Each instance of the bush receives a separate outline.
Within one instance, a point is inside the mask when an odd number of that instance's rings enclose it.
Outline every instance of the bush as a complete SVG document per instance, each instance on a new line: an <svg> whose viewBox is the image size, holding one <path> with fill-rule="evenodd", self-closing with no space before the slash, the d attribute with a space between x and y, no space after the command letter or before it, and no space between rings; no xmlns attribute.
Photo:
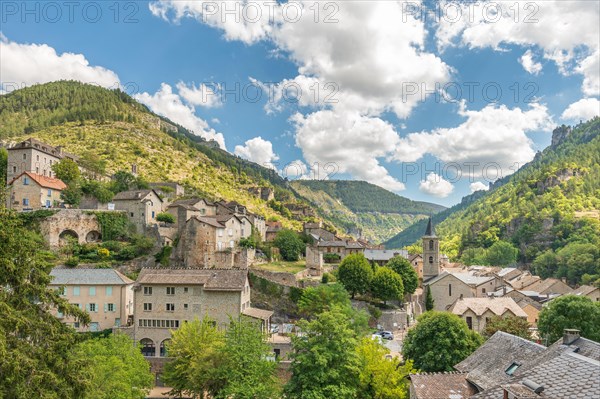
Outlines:
<svg viewBox="0 0 600 399"><path fill-rule="evenodd" d="M159 213L156 217L156 219L158 222L169 223L171 224L176 222L175 217L171 214L167 212L161 212L163 213Z"/></svg>
<svg viewBox="0 0 600 399"><path fill-rule="evenodd" d="M280 249L280 253L283 259L287 261L298 261L301 254L304 248L304 244L300 238L298 234L291 230L281 230L277 235L274 241L275 246Z"/></svg>
<svg viewBox="0 0 600 399"><path fill-rule="evenodd" d="M127 246L125 247L119 251L116 257L117 259L126 261L127 260L131 260L135 258L137 253L136 249L132 246Z"/></svg>
<svg viewBox="0 0 600 399"><path fill-rule="evenodd" d="M79 258L77 257L70 257L64 262L65 266L72 268L76 267L79 263Z"/></svg>
<svg viewBox="0 0 600 399"><path fill-rule="evenodd" d="M98 255L102 258L106 258L110 257L110 252L108 249L104 248L99 248L97 251Z"/></svg>
<svg viewBox="0 0 600 399"><path fill-rule="evenodd" d="M116 253L120 251L123 247L122 243L118 241L104 241L101 246L105 248L111 252Z"/></svg>
<svg viewBox="0 0 600 399"><path fill-rule="evenodd" d="M339 262L341 258L339 254L331 253L325 253L323 256L323 260L327 263L337 263Z"/></svg>

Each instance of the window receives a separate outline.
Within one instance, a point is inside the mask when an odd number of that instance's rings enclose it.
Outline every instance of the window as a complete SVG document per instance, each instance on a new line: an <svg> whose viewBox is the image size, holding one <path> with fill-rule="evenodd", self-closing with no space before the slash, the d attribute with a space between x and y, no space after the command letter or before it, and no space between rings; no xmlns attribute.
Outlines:
<svg viewBox="0 0 600 399"><path fill-rule="evenodd" d="M107 306L107 311L110 312L115 312L115 304L111 303L108 303Z"/></svg>
<svg viewBox="0 0 600 399"><path fill-rule="evenodd" d="M95 303L91 303L89 304L88 305L88 309L86 309L90 312L97 312L97 307Z"/></svg>
<svg viewBox="0 0 600 399"><path fill-rule="evenodd" d="M134 217L134 213L132 211L130 214L130 217Z"/></svg>
<svg viewBox="0 0 600 399"><path fill-rule="evenodd" d="M433 264L433 260L434 260L432 256L430 256L429 259L429 263L432 264Z"/></svg>
<svg viewBox="0 0 600 399"><path fill-rule="evenodd" d="M166 290L167 295L175 295L175 287L167 287Z"/></svg>
<svg viewBox="0 0 600 399"><path fill-rule="evenodd" d="M66 287L58 287L57 290L58 294L62 296L66 295Z"/></svg>
<svg viewBox="0 0 600 399"><path fill-rule="evenodd" d="M23 185L29 185L29 178L27 177L23 177Z"/></svg>
<svg viewBox="0 0 600 399"><path fill-rule="evenodd" d="M220 237L224 236L223 235L224 230L222 229L218 229L218 236Z"/></svg>
<svg viewBox="0 0 600 399"><path fill-rule="evenodd" d="M105 292L106 296L112 296L113 288L112 286L108 286L105 288Z"/></svg>
<svg viewBox="0 0 600 399"><path fill-rule="evenodd" d="M23 160L26 160L27 158L27 154L23 154Z"/></svg>
<svg viewBox="0 0 600 399"><path fill-rule="evenodd" d="M486 289L484 288L482 288L482 293L485 294L486 293Z"/></svg>
<svg viewBox="0 0 600 399"><path fill-rule="evenodd" d="M95 296L96 294L96 287L94 286L90 286L89 289L89 296Z"/></svg>
<svg viewBox="0 0 600 399"><path fill-rule="evenodd" d="M452 296L452 286L450 283L448 286L448 290L449 296Z"/></svg>
<svg viewBox="0 0 600 399"><path fill-rule="evenodd" d="M184 304L184 306L183 304L184 310L188 310L188 304Z"/></svg>
<svg viewBox="0 0 600 399"><path fill-rule="evenodd" d="M13 173L16 173L17 171L17 167L15 166L13 166Z"/></svg>
<svg viewBox="0 0 600 399"><path fill-rule="evenodd" d="M166 306L166 310L169 311L175 311L175 304L171 303L167 303Z"/></svg>
<svg viewBox="0 0 600 399"><path fill-rule="evenodd" d="M506 374L510 376L512 376L516 370L520 367L520 364L516 363L512 363L505 371Z"/></svg>
<svg viewBox="0 0 600 399"><path fill-rule="evenodd" d="M143 310L146 311L152 311L152 303L144 303L143 306Z"/></svg>
<svg viewBox="0 0 600 399"><path fill-rule="evenodd" d="M429 250L434 250L434 242L435 241L431 240L429 242Z"/></svg>
<svg viewBox="0 0 600 399"><path fill-rule="evenodd" d="M29 206L29 199L27 198L23 198L23 202L22 200L24 206Z"/></svg>
<svg viewBox="0 0 600 399"><path fill-rule="evenodd" d="M143 289L144 295L152 295L152 287L144 287Z"/></svg>
<svg viewBox="0 0 600 399"><path fill-rule="evenodd" d="M41 160L40 159L39 155L37 155L36 158L37 161Z"/></svg>
<svg viewBox="0 0 600 399"><path fill-rule="evenodd" d="M36 174L39 174L39 167L36 167Z"/></svg>
<svg viewBox="0 0 600 399"><path fill-rule="evenodd" d="M468 328L472 330L473 326L472 325L472 317L466 317L466 322L468 326Z"/></svg>
<svg viewBox="0 0 600 399"><path fill-rule="evenodd" d="M188 293L188 287L184 287L184 289L183 287L184 293Z"/></svg>
<svg viewBox="0 0 600 399"><path fill-rule="evenodd" d="M155 217L155 211L152 211L151 216L152 214L152 219L156 218Z"/></svg>
<svg viewBox="0 0 600 399"><path fill-rule="evenodd" d="M48 197L51 197L52 195L52 190L50 189L48 189L47 194Z"/></svg>
<svg viewBox="0 0 600 399"><path fill-rule="evenodd" d="M78 322L74 322L73 325L74 328L78 328L80 327L80 323Z"/></svg>

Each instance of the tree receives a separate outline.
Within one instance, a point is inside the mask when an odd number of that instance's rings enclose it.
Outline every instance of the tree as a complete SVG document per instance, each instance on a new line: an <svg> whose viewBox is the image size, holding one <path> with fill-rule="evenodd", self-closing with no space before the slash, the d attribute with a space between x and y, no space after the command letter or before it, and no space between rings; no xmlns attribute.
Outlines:
<svg viewBox="0 0 600 399"><path fill-rule="evenodd" d="M511 244L507 242L503 241L496 241L491 247L487 249L486 254L486 258L487 264L498 266L507 266L515 263L517 259L519 253L518 249Z"/></svg>
<svg viewBox="0 0 600 399"><path fill-rule="evenodd" d="M119 171L114 174L113 179L111 185L111 190L115 193L131 190L148 189L149 187L148 183L143 179L141 177L137 177L130 173L125 171Z"/></svg>
<svg viewBox="0 0 600 399"><path fill-rule="evenodd" d="M175 217L171 214L167 212L162 212L157 214L156 219L159 222L168 223L173 224L171 223L175 223Z"/></svg>
<svg viewBox="0 0 600 399"><path fill-rule="evenodd" d="M405 359L410 359L414 361L414 367L425 372L452 371L454 365L462 361L481 345L483 339L479 334L469 329L465 321L453 314L446 312L430 311L421 315L418 319L418 323L414 328L410 329L404 341L402 353Z"/></svg>
<svg viewBox="0 0 600 399"><path fill-rule="evenodd" d="M540 335L546 344L550 345L559 339L563 334L564 329L578 329L583 337L596 341L600 341L600 302L593 302L590 298L571 295L566 295L555 299L542 309L539 316L538 328Z"/></svg>
<svg viewBox="0 0 600 399"><path fill-rule="evenodd" d="M408 390L409 386L407 375L417 372L413 368L410 360L403 363L397 358L387 359L386 356L389 352L387 348L383 346L376 341L369 338L363 338L357 348L360 366L359 385L357 392L357 398L390 399L407 399L409 396Z"/></svg>
<svg viewBox="0 0 600 399"><path fill-rule="evenodd" d="M466 265L480 265L487 264L486 252L487 251L483 248L476 247L478 248L466 248L463 252L461 258L462 263Z"/></svg>
<svg viewBox="0 0 600 399"><path fill-rule="evenodd" d="M65 184L70 185L78 182L80 178L80 171L78 165L72 160L68 158L62 158L59 162L52 165L52 169L58 179L62 180Z"/></svg>
<svg viewBox="0 0 600 399"><path fill-rule="evenodd" d="M354 298L356 293L363 294L369 289L373 273L372 269L368 261L363 254L352 254L345 257L338 268L338 280Z"/></svg>
<svg viewBox="0 0 600 399"><path fill-rule="evenodd" d="M333 306L344 307L351 307L348 293L340 283L334 283L336 284L324 285L320 285L316 287L309 287L304 290L298 302L298 308L300 312L304 317L309 318L317 315L325 311L330 310Z"/></svg>
<svg viewBox="0 0 600 399"><path fill-rule="evenodd" d="M7 177L8 159L8 153L6 149L4 148L0 148L0 187L2 187L5 185Z"/></svg>
<svg viewBox="0 0 600 399"><path fill-rule="evenodd" d="M89 316L74 305L69 304L56 290L48 288L51 278L49 274L52 266L44 260L43 248L44 244L42 239L29 229L24 228L20 218L12 211L0 208L0 288L0 370L0 397L21 399L38 398L80 398L84 396L87 385L80 377L80 369L85 363L85 359L74 359L69 356L72 347L77 343L78 337L73 329L65 325L50 313L49 309L54 308L66 315L74 316L80 323L89 323ZM53 387L50 393L47 387Z"/></svg>
<svg viewBox="0 0 600 399"><path fill-rule="evenodd" d="M167 349L172 361L166 364L162 378L165 384L173 388L169 395L199 395L216 390L214 381L213 373L219 363L221 349L225 343L224 334L216 328L213 322L206 316L201 322L197 319L181 325L179 329L172 332L172 337Z"/></svg>
<svg viewBox="0 0 600 399"><path fill-rule="evenodd" d="M389 268L385 267L379 267L375 273L371 281L370 290L374 297L381 299L386 304L387 300L399 300L402 298L404 291L402 278L396 272Z"/></svg>
<svg viewBox="0 0 600 399"><path fill-rule="evenodd" d="M425 305L426 311L430 311L434 309L434 300L432 296L430 287L428 284L426 287L426 294Z"/></svg>
<svg viewBox="0 0 600 399"><path fill-rule="evenodd" d="M212 397L216 399L273 399L281 397L275 375L277 364L267 358L273 354L265 335L257 324L246 319L240 320L232 320L225 336L225 344L219 352L220 360L214 373L218 389L212 391Z"/></svg>
<svg viewBox="0 0 600 399"><path fill-rule="evenodd" d="M298 234L291 230L283 229L277 233L276 237L274 241L274 245L278 248L283 259L287 261L297 261L304 248L304 244Z"/></svg>
<svg viewBox="0 0 600 399"><path fill-rule="evenodd" d="M502 331L517 336L530 340L531 338L531 334L529 328L529 324L527 320L519 317L513 316L504 317L498 316L494 316L486 325L483 335L489 338L498 331Z"/></svg>
<svg viewBox="0 0 600 399"><path fill-rule="evenodd" d="M83 371L84 378L88 380L90 385L83 399L144 399L154 384L154 379L147 362L139 350L128 336L124 334L115 334L104 338L92 339L81 343L75 347L71 356L74 359L86 359L88 364Z"/></svg>
<svg viewBox="0 0 600 399"><path fill-rule="evenodd" d="M328 399L332 398L341 399L352 399L356 397L356 391L358 387L360 371L360 360L356 350L357 342L355 333L351 327L349 318L338 307L331 310L321 313L312 321L300 320L299 325L304 335L292 337L293 351L291 355L292 361L291 368L292 376L284 390L287 399Z"/></svg>
<svg viewBox="0 0 600 399"><path fill-rule="evenodd" d="M409 261L405 258L401 256L396 256L389 261L386 266L390 268L398 274L399 274L402 279L405 294L413 294L418 286L418 275L417 273Z"/></svg>

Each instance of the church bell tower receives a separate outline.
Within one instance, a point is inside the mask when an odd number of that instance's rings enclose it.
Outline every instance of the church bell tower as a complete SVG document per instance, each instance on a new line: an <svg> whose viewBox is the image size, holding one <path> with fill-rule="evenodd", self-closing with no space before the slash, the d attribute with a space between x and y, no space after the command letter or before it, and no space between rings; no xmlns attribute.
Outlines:
<svg viewBox="0 0 600 399"><path fill-rule="evenodd" d="M423 280L424 282L440 274L440 262L439 239L436 235L433 223L430 216L424 236L422 238L423 269Z"/></svg>

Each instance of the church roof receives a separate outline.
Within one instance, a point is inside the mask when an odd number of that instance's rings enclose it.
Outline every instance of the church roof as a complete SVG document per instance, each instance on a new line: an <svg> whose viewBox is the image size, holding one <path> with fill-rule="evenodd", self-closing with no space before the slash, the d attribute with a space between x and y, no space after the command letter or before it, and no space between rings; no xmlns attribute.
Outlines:
<svg viewBox="0 0 600 399"><path fill-rule="evenodd" d="M426 229L425 236L434 237L436 236L435 229L432 220L431 216L428 221L427 227Z"/></svg>

